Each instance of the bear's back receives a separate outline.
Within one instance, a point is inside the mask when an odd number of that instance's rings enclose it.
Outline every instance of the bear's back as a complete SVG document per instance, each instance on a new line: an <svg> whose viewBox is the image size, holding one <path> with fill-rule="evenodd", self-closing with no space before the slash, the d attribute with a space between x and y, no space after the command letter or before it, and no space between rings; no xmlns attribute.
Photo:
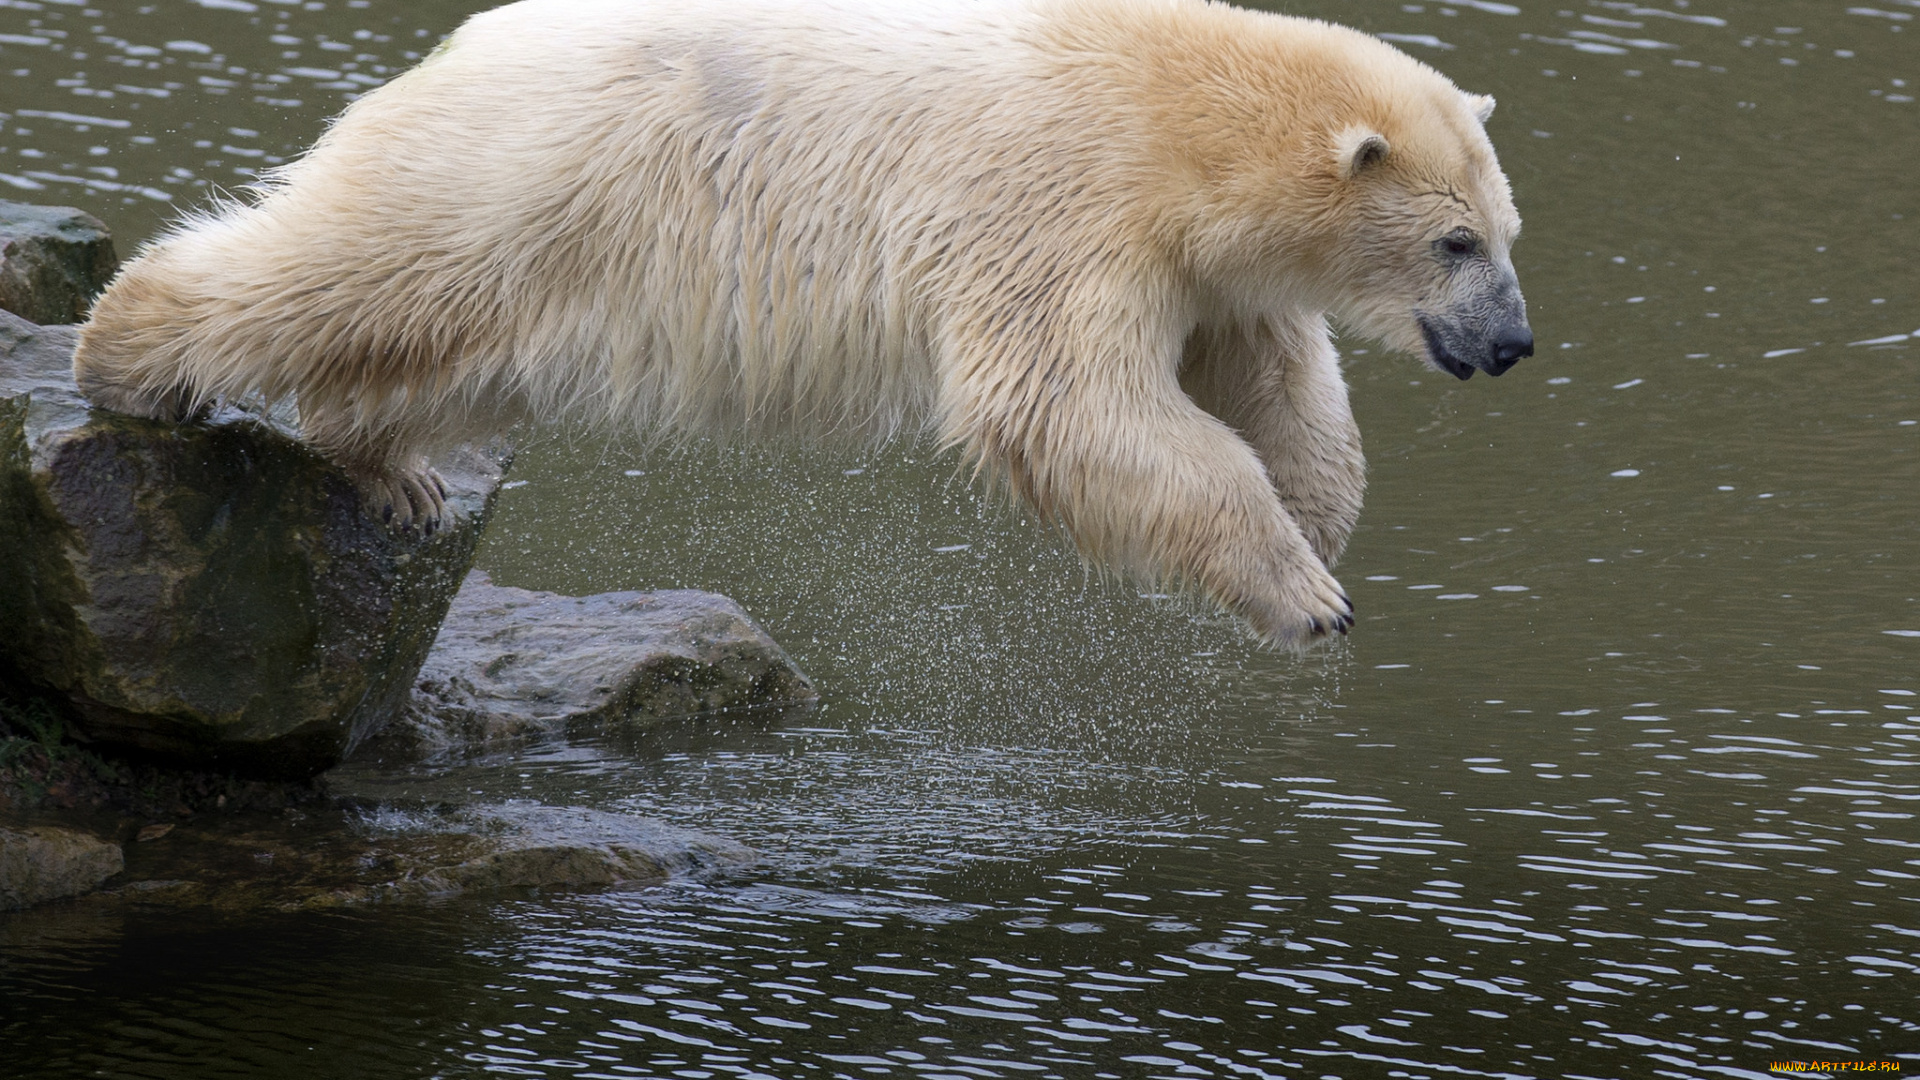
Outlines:
<svg viewBox="0 0 1920 1080"><path fill-rule="evenodd" d="M956 343L1018 327L1035 334L1069 327L1068 307L1115 310L1115 281L1153 279L1165 306L1183 302L1167 209L1221 175L1212 162L1190 163L1205 127L1231 158L1276 126L1221 122L1221 113L1166 106L1198 84L1226 88L1225 103L1260 116L1310 99L1282 87L1287 50L1369 70L1431 72L1380 43L1341 29L1190 0L748 0L702 5L639 0L527 0L475 16L418 67L353 104L309 154L269 179L261 202L185 228L156 252L230 331L182 347L235 358L229 382L318 395L311 373L324 370L344 402L371 385L406 384L394 402L445 398L447 410L630 417L641 424L713 429L852 428L887 433L934 416Z"/></svg>
<svg viewBox="0 0 1920 1080"><path fill-rule="evenodd" d="M620 0L525 0L474 17L425 63L352 107L307 158L286 170L273 199L307 232L304 251L339 251L342 265L391 240L396 222L424 249L359 311L405 306L413 313L484 310L497 332L464 336L471 363L530 396L535 413L588 410L705 429L851 428L889 434L932 414L938 297L958 287L947 274L1051 216L1034 201L1081 197L1050 218L1093 213L1084 195L1095 164L1073 146L1086 124L1056 114L1034 46L1032 5L1009 2L908 4L766 0L694 6Z"/></svg>

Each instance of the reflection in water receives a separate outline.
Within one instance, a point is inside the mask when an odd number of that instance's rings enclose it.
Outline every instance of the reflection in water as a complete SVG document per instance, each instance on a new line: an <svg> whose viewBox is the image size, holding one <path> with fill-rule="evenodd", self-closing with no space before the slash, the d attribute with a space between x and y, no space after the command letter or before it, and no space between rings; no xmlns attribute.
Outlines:
<svg viewBox="0 0 1920 1080"><path fill-rule="evenodd" d="M19 1076L341 1076L1498 1077L1760 1076L1774 1060L1920 1060L1913 982L1920 959L1920 596L1909 493L1915 488L1916 135L1909 3L1314 3L1291 5L1377 30L1500 104L1491 126L1529 229L1516 251L1542 350L1499 381L1458 385L1349 341L1349 370L1374 472L1366 514L1340 572L1362 612L1352 639L1301 662L1258 651L1212 613L1087 577L1061 547L918 446L651 451L555 435L525 454L481 561L502 583L577 591L695 585L730 592L762 618L828 692L819 710L707 718L410 775L346 770L337 787L390 799L526 798L669 818L747 840L764 860L741 876L642 892L256 918L69 906L0 920L0 1045ZM86 206L136 241L172 212L296 153L352 94L409 64L468 9L456 4L226 0L159 6L0 0L0 192Z"/></svg>

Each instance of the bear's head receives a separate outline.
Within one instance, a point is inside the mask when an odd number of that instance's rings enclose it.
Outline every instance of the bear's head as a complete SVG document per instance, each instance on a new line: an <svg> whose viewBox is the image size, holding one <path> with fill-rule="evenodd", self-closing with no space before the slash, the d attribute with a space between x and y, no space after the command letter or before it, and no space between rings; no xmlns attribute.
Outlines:
<svg viewBox="0 0 1920 1080"><path fill-rule="evenodd" d="M1231 308L1250 313L1286 308L1328 311L1346 327L1465 380L1477 370L1497 376L1534 351L1532 334L1510 253L1521 223L1484 125L1494 109L1493 98L1466 94L1439 73L1379 40L1339 26L1257 15L1240 27L1250 32L1230 45L1235 63L1186 67L1184 156L1175 171L1188 180L1181 193L1187 250L1199 280Z"/></svg>
<svg viewBox="0 0 1920 1080"><path fill-rule="evenodd" d="M1494 99L1455 93L1426 102L1416 123L1403 114L1350 124L1329 133L1323 145L1344 230L1343 253L1327 260L1332 310L1354 329L1399 350L1423 355L1434 366L1464 380L1478 369L1496 377L1533 352L1533 336L1509 251L1521 228L1508 185L1482 126L1493 110Z"/></svg>

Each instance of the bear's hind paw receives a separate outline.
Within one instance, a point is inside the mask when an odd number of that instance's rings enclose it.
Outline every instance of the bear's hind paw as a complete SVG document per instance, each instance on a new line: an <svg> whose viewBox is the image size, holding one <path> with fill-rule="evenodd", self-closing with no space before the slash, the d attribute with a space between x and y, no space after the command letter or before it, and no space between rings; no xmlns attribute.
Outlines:
<svg viewBox="0 0 1920 1080"><path fill-rule="evenodd" d="M161 391L144 391L137 388L93 378L83 372L75 379L83 395L94 406L113 412L175 424L186 423L203 418L211 409L207 404L198 402L187 388L180 386Z"/></svg>

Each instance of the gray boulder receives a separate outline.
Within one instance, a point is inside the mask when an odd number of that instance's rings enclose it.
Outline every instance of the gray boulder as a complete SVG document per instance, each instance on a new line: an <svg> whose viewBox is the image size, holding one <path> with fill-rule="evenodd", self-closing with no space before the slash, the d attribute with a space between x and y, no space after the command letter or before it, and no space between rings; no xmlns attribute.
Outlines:
<svg viewBox="0 0 1920 1080"><path fill-rule="evenodd" d="M614 722L643 722L727 708L814 701L818 691L785 653L731 598L701 591L616 592L577 597L498 586L475 570L456 596L423 667L408 711L368 753L382 756L429 757L476 751Z"/></svg>
<svg viewBox="0 0 1920 1080"><path fill-rule="evenodd" d="M62 324L83 322L94 298L104 287L119 266L109 231L102 221L74 208L39 206L0 200L0 308L38 324Z"/></svg>
<svg viewBox="0 0 1920 1080"><path fill-rule="evenodd" d="M122 848L86 833L48 825L18 828L0 827L0 911L21 909L52 900L90 893L124 868Z"/></svg>
<svg viewBox="0 0 1920 1080"><path fill-rule="evenodd" d="M316 775L387 723L406 702L441 619L470 566L475 545L511 454L505 447L467 448L434 463L449 487L450 523L429 537L393 532L364 507L349 477L299 441L286 419L227 407L201 423L170 425L92 410L69 376L75 329L37 326L0 311L0 613L0 679L64 704L80 735L98 746L186 765L274 779Z"/></svg>

